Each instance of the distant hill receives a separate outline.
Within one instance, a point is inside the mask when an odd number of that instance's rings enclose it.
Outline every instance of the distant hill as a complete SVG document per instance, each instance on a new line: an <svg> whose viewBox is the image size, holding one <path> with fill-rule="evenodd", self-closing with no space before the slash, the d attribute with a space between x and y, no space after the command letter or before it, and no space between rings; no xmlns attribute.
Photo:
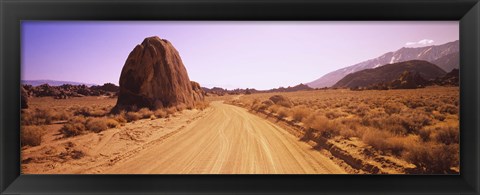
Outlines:
<svg viewBox="0 0 480 195"><path fill-rule="evenodd" d="M47 84L51 86L60 86L65 84L76 85L80 85L93 86L98 84L86 83L84 83L68 81L47 80L23 80L20 82L24 85L41 86L39 85Z"/></svg>
<svg viewBox="0 0 480 195"><path fill-rule="evenodd" d="M404 47L394 52L388 52L379 57L355 64L329 73L312 82L306 84L313 88L330 87L349 74L357 72L362 70L376 68L384 65L389 64L412 60L423 60L434 63L439 63L441 68L448 72L452 70L452 67L458 68L458 64L454 65L456 61L453 54L453 56L445 57L454 53L459 53L459 40L451 42L441 45L437 45L424 47L412 48L408 48ZM435 60L440 60L436 62ZM441 59L442 57L446 58Z"/></svg>
<svg viewBox="0 0 480 195"><path fill-rule="evenodd" d="M286 88L284 87L276 88L268 90L265 91L268 92L290 92L301 91L308 90L312 90L314 89L304 84L300 84L293 87L290 87L290 86Z"/></svg>
<svg viewBox="0 0 480 195"><path fill-rule="evenodd" d="M411 60L411 61L389 64L372 69L368 69L349 74L340 80L335 84L331 87L342 88L351 88L366 87L377 84L381 83L385 83L392 82L399 78L406 77L410 77L418 80L420 78L425 80L429 80L437 78L446 75L446 71L431 63L426 61L420 60ZM406 74L407 71L410 74Z"/></svg>

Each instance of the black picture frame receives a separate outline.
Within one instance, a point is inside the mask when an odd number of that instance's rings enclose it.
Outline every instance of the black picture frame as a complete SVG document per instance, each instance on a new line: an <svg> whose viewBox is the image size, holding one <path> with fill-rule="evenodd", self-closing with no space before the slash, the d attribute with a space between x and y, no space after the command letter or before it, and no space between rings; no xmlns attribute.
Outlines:
<svg viewBox="0 0 480 195"><path fill-rule="evenodd" d="M185 193L213 193L336 194L480 194L480 188L480 155L479 118L480 106L480 4L478 0L285 0L144 0L137 1L127 0L0 0L0 20L1 24L0 49L1 64L0 69L0 190L1 194L28 194L32 193L45 194L106 194ZM461 64L460 73L461 91L460 104L461 156L460 175L20 175L19 117L20 107L20 24L21 20L291 20L349 20L353 21L376 20L425 20L429 21L444 20L460 21L460 56Z"/></svg>

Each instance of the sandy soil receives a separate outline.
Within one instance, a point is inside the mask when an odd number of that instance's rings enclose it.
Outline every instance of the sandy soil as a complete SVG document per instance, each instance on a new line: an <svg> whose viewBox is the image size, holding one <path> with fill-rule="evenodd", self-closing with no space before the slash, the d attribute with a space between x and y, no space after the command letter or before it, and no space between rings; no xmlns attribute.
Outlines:
<svg viewBox="0 0 480 195"><path fill-rule="evenodd" d="M72 138L53 139L49 142L40 146L25 149L22 154L22 173L70 173L145 174L196 174L200 173L213 174L252 174L259 173L274 174L345 173L345 171L328 158L308 145L278 126L268 121L250 113L246 109L218 102L211 102L211 107L203 111L186 111L175 117L167 119L143 120L118 128L105 131L99 134L92 133Z"/></svg>

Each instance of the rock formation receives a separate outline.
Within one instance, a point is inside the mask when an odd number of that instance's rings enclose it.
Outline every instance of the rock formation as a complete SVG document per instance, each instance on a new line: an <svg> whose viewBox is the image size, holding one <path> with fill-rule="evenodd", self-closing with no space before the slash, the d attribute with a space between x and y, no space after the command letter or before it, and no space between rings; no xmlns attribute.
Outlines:
<svg viewBox="0 0 480 195"><path fill-rule="evenodd" d="M272 96L268 99L270 100L275 104L280 105L285 107L289 107L289 108L293 106L293 104L289 98L282 95L275 95L273 96Z"/></svg>
<svg viewBox="0 0 480 195"><path fill-rule="evenodd" d="M22 86L20 90L21 92L21 109L25 109L28 108L28 98L29 100L28 94L24 87Z"/></svg>
<svg viewBox="0 0 480 195"><path fill-rule="evenodd" d="M184 104L187 106L194 106L196 100L203 100L203 93L198 83L192 83L189 79L186 68L185 68L178 52L169 41L155 36L146 38L140 45L137 45L129 55L122 70L119 83L120 87L117 103L114 110L122 109L141 108L146 107L152 109L174 106Z"/></svg>
<svg viewBox="0 0 480 195"><path fill-rule="evenodd" d="M411 89L422 88L428 85L428 81L422 78L418 72L414 72L404 71L400 77L389 84L389 88L392 89Z"/></svg>

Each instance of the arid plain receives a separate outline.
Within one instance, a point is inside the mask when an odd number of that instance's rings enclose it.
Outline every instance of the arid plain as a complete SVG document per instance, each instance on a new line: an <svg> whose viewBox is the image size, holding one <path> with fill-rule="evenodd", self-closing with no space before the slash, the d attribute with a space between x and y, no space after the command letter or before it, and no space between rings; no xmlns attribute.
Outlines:
<svg viewBox="0 0 480 195"><path fill-rule="evenodd" d="M178 52L170 41L155 36L146 38L131 51L122 69L118 86L109 82L103 85L66 84L51 86L47 84L22 84L21 145L21 166L23 174L458 174L460 169L459 154L459 98L458 41L450 42L443 45L418 48L403 48L380 57L332 72L311 83L265 90L251 88L230 90L214 87L209 89L190 79ZM332 80L336 83L328 87L322 86ZM400 56L418 56L413 59Z"/></svg>

